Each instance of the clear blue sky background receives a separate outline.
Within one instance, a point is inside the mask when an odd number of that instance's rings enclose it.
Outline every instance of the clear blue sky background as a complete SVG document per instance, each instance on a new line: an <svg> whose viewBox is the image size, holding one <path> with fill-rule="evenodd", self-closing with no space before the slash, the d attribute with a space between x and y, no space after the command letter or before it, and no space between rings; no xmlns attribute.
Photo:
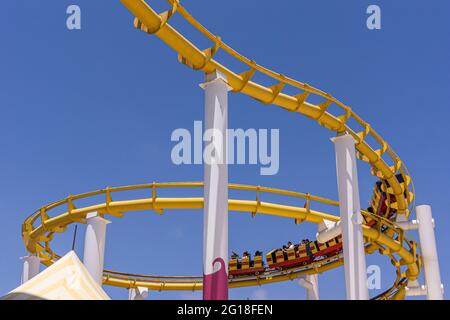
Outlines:
<svg viewBox="0 0 450 320"><path fill-rule="evenodd" d="M117 1L98 0L16 1L2 2L0 13L0 198L2 256L0 262L0 293L5 293L19 285L21 269L19 257L25 255L20 229L24 218L39 207L67 196L106 187L163 181L200 181L204 173L201 166L174 166L170 160L170 134L176 128L193 128L193 121L203 118L203 92L198 86L203 76L177 63L175 53L159 40L134 30L130 13ZM204 0L183 2L201 22L242 53L275 70L328 91L352 107L390 143L412 172L416 187L418 204L429 204L433 206L443 282L448 285L450 281L448 270L450 263L448 206L450 173L449 166L448 128L450 92L450 29L448 17L450 3L444 0L418 1L235 1ZM310 120L272 106L265 106L245 96L231 94L230 99L229 124L233 128L280 128L280 172L274 176L259 176L259 166L231 166L230 182L257 184L306 192L337 199L333 146L329 139L333 134ZM129 272L174 275L200 275L202 271L202 211L169 211L162 217L150 212L131 213L124 219L113 218L107 234L106 267ZM290 221L260 216L252 220L249 214L230 213L230 249L268 250L286 242L312 236L316 226L295 225ZM294 281L255 288L231 290L231 298L303 299L306 293ZM322 298L345 298L343 270L339 269L320 276ZM73 3L80 5L82 12L82 31L67 31L65 24L67 6ZM366 8L371 4L379 4L382 10L382 31L369 31L366 27ZM365 164L359 166L362 205L366 206L374 180ZM392 284L394 271L385 257L371 256L367 260L382 267L382 282L384 290ZM199 294L187 292L151 293L151 299L198 298ZM174 20L197 45L206 48L209 44L178 18ZM71 247L71 232L55 238L54 246L61 255ZM125 289L106 288L112 298L127 298ZM82 258L84 226L80 226L76 250ZM160 10L168 7L161 1L150 1Z"/></svg>

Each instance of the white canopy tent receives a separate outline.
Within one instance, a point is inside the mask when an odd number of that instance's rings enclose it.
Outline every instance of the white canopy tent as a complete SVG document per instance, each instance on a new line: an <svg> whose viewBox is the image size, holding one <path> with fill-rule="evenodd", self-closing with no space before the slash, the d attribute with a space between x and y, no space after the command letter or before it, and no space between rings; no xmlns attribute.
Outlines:
<svg viewBox="0 0 450 320"><path fill-rule="evenodd" d="M94 281L89 273L74 251L71 251L49 267L28 281L1 298L3 300L111 300L100 286Z"/></svg>

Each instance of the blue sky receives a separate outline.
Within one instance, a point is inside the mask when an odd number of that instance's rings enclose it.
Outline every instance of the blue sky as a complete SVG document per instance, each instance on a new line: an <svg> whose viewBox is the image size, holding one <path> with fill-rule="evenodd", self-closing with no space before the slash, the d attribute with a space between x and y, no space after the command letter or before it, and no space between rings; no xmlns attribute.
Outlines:
<svg viewBox="0 0 450 320"><path fill-rule="evenodd" d="M163 181L201 181L203 174L202 166L176 166L170 161L171 133L176 128L193 129L193 121L203 118L203 92L198 86L203 76L178 63L174 52L155 37L150 37L133 29L131 14L117 1L97 0L17 1L4 2L0 11L1 48L0 55L0 196L2 258L0 264L0 293L5 293L19 285L21 269L19 257L25 255L19 228L25 217L39 207L67 196L106 187ZM450 265L448 206L450 172L447 161L450 157L448 126L450 93L450 27L448 23L449 1L294 1L204 1L184 1L185 6L207 27L239 51L266 66L329 92L351 106L389 142L409 167L416 186L418 204L431 204L437 225L436 229L443 284L450 282L447 271ZM280 170L276 176L259 176L259 166L230 166L230 182L271 186L337 198L334 151L330 138L333 134L310 120L272 106L262 105L246 96L230 94L229 127L234 128L280 128ZM106 267L129 272L174 275L199 275L202 271L202 211L173 211L160 216L147 212L131 213L124 219L113 218L107 234ZM316 227L268 217L251 218L249 214L230 213L230 249L267 251L290 240L312 237ZM303 299L306 293L294 281L261 287L231 290L231 298ZM321 296L328 299L345 297L343 270L337 269L320 276ZM82 31L66 30L66 7L77 3L82 9ZM371 4L380 5L382 12L382 30L372 32L366 28L366 8ZM366 263L381 265L383 289L391 285L395 273L385 257L370 256ZM367 203L374 180L365 164L359 165L362 206ZM151 299L198 298L199 294L187 292L150 293ZM206 48L209 44L177 17L174 21L198 45ZM71 248L71 233L55 238L54 246L61 255ZM128 297L124 289L106 288L108 294L117 299ZM76 249L82 257L83 229L81 225ZM168 8L162 0L154 1L155 8Z"/></svg>

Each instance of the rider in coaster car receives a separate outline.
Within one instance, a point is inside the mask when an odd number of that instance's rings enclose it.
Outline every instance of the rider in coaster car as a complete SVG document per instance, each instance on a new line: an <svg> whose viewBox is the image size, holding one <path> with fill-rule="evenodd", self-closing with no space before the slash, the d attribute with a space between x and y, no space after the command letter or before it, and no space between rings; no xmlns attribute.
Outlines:
<svg viewBox="0 0 450 320"><path fill-rule="evenodd" d="M294 246L291 241L288 241L287 245L283 245L283 252L285 252L289 249L293 248Z"/></svg>
<svg viewBox="0 0 450 320"><path fill-rule="evenodd" d="M303 238L302 243L304 246L305 244L306 250L307 255L311 257L313 255L311 251L311 249L309 245L310 242L312 242L308 239L304 239Z"/></svg>
<svg viewBox="0 0 450 320"><path fill-rule="evenodd" d="M262 256L263 252L258 250L256 251L255 252L255 257L260 256ZM262 265L264 266L264 261L262 261Z"/></svg>

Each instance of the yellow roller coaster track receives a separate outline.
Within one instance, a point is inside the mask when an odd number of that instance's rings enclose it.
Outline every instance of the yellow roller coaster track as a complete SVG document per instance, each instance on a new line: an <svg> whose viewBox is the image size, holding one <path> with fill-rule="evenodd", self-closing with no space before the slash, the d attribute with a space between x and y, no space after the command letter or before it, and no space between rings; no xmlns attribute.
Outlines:
<svg viewBox="0 0 450 320"><path fill-rule="evenodd" d="M178 60L194 69L209 73L218 70L226 75L228 83L235 92L241 92L266 104L274 104L290 111L302 114L316 121L322 126L338 133L348 132L357 140L356 148L360 159L370 164L372 168L371 173L387 181L392 189L397 201L399 213L409 215L408 205L413 201L414 193L409 190L410 177L407 170L400 158L380 135L366 122L361 119L352 109L329 94L311 86L270 70L243 56L224 43L220 37L214 35L192 17L178 1L168 0L172 5L171 9L161 14L157 14L142 0L120 0L136 18L134 24L138 28L148 33L155 35L180 54ZM183 36L168 23L169 19L177 12L213 43L212 47L205 50L200 50ZM220 48L230 55L248 66L249 70L239 74L232 71L213 59ZM268 76L277 82L273 87L266 87L251 80L256 72L260 72ZM282 91L287 85L301 90L297 95L288 95ZM333 115L326 111L334 104L342 110L342 115ZM323 102L316 105L306 101L315 95L323 98ZM373 149L367 141L370 135L378 145ZM404 183L400 183L394 176L398 172L404 176ZM354 120L359 128L351 128L348 124L350 119ZM405 189L408 197L403 196Z"/></svg>
<svg viewBox="0 0 450 320"><path fill-rule="evenodd" d="M161 189L196 189L203 188L203 182L186 182L184 183L157 183L108 188L78 195L69 196L65 199L46 206L36 211L24 221L22 233L28 252L38 253L44 265L49 266L61 257L49 247L55 233L64 232L71 223L84 223L87 213L94 212L121 218L125 212L148 210L161 214L167 209L203 209L203 197L159 197L156 192ZM306 221L318 224L325 220L338 221L339 217L332 214L322 212L314 209L317 204L326 205L332 208L338 206L338 202L308 194L258 186L230 184L228 189L242 192L255 191L255 196L251 199L229 199L229 211L248 212L255 216L261 214L293 219L296 224ZM397 277L393 286L379 297L381 298L400 298L404 296L404 288L407 279L416 280L420 270L420 257L416 254L417 247L415 241L394 225L392 221L362 210L363 216L378 221L374 227L364 226L363 230L366 244L365 251L369 254L377 251L389 257L396 270ZM103 284L127 288L140 286L155 290L202 290L202 277L150 276L104 270ZM255 276L251 276L230 280L230 288L267 284L281 281L292 280L303 274L320 273L342 265L342 258L339 255L314 262L309 265L295 268L285 271L273 271ZM134 190L145 190L149 194L148 198L113 201L113 194ZM284 196L294 199L300 199L304 203L297 205L285 205L263 201L263 197L270 194ZM96 203L99 196L104 197L104 202ZM52 217L50 213L64 211ZM78 206L77 202L83 202L84 206ZM86 205L87 201L93 204Z"/></svg>
<svg viewBox="0 0 450 320"><path fill-rule="evenodd" d="M364 121L349 107L328 93L270 70L243 56L233 49L195 20L177 0L167 0L172 8L160 14L156 13L144 0L120 0L135 17L134 26L148 34L154 34L179 54L179 61L195 70L210 73L217 70L224 74L233 91L245 94L265 104L273 104L295 113L299 113L317 122L322 126L338 134L349 133L355 138L358 158L370 164L372 174L382 181L384 191L395 196L395 201L388 200L388 206L399 214L409 215L414 205L414 188L409 172L399 157L388 144L368 123ZM41 208L26 219L21 230L27 251L38 254L47 267L61 257L51 250L50 243L55 233L62 232L72 223L83 223L87 213L96 211L101 214L122 217L126 211L151 210L161 214L165 209L203 209L203 197L170 198L156 197L158 188L202 188L203 183L152 183L154 184L110 188L73 196ZM387 255L395 268L397 277L392 287L375 298L380 299L404 299L407 280L414 280L418 277L421 266L421 259L417 251L416 242L390 220L361 210L362 215L377 221L374 227L363 226L366 253L370 254L376 251L383 255ZM229 199L229 210L271 215L294 219L296 223L307 221L320 224L324 219L338 221L340 217L311 209L315 202L337 207L337 202L311 195L277 189L233 184L228 188L238 190L252 190L256 192L256 199L246 200ZM155 290L202 290L201 277L151 276L125 273L105 270L103 284L127 288L140 286ZM320 273L342 265L342 257L338 255L301 267L285 271L274 271L259 275L230 280L230 288L264 284L295 279L302 274ZM211 47L202 51L167 22L177 13L212 42ZM248 67L247 71L236 73L213 58L218 50L222 50ZM261 193L277 194L305 200L304 206L293 206L261 201ZM152 198L113 201L111 193L148 188ZM101 195L105 196L105 202L82 207L74 205L77 200L86 199ZM258 71L274 80L275 84L269 88L251 80ZM53 217L49 217L49 211L66 206L66 211ZM298 90L298 94L291 95L282 91L289 86ZM342 112L338 115L331 114L330 109L334 105ZM319 105L309 102L314 97L319 97L322 101ZM403 176L402 183L396 177L397 173ZM370 138L377 146L369 144Z"/></svg>

